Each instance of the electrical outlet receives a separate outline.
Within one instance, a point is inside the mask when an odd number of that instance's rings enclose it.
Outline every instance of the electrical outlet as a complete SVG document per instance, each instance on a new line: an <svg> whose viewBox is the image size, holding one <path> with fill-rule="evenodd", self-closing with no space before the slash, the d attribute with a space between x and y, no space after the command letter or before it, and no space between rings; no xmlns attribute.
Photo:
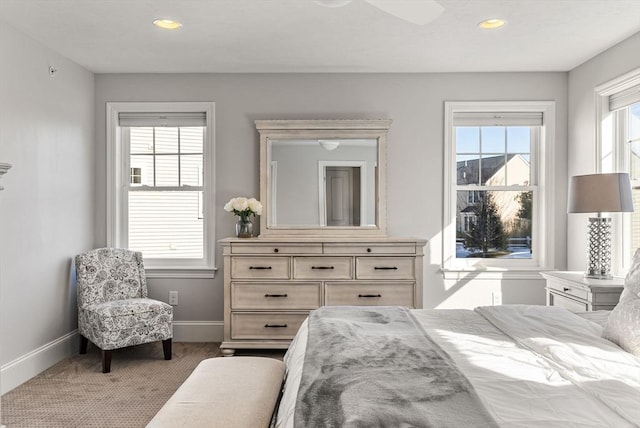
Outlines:
<svg viewBox="0 0 640 428"><path fill-rule="evenodd" d="M169 291L169 304L173 306L177 306L178 304L178 291Z"/></svg>
<svg viewBox="0 0 640 428"><path fill-rule="evenodd" d="M492 292L492 305L495 306L502 305L502 293L498 291L499 292Z"/></svg>

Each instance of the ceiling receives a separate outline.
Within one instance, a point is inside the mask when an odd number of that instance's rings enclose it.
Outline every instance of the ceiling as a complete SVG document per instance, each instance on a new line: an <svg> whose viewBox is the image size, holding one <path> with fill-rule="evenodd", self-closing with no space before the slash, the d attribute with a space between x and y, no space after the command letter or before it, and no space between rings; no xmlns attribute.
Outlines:
<svg viewBox="0 0 640 428"><path fill-rule="evenodd" d="M322 7L311 0L0 0L0 22L12 26L95 73L268 72L471 72L494 71L568 71L640 30L640 0L436 0L445 9L437 19L423 26L412 24L385 13L363 0L356 0L341 8ZM175 31L160 30L151 24L155 18L171 18L182 22L183 27ZM477 22L492 17L504 18L508 23L502 28L490 31L478 29Z"/></svg>

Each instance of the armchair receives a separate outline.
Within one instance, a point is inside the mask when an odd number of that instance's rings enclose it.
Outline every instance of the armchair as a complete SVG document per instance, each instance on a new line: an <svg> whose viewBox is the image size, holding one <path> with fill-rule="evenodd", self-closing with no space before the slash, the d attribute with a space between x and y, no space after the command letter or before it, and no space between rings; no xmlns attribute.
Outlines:
<svg viewBox="0 0 640 428"><path fill-rule="evenodd" d="M165 361L171 359L173 307L166 303L148 298L148 294L142 254L124 249L100 248L75 256L77 280L78 328L80 336L80 354L86 354L89 340L102 350L102 373L110 372L112 350L130 346L158 341L162 341Z"/></svg>

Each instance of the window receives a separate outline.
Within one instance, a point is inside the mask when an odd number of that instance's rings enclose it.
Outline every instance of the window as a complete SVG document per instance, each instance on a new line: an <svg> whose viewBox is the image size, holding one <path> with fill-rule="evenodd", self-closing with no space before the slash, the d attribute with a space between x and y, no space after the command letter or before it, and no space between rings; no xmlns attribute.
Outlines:
<svg viewBox="0 0 640 428"><path fill-rule="evenodd" d="M631 213L610 213L613 221L612 270L616 275L624 275L630 267L632 257L636 249L640 248L640 68L608 83L596 88L598 121L599 151L599 171L604 173L609 172L626 172L630 174L632 191L632 197L635 211Z"/></svg>
<svg viewBox="0 0 640 428"><path fill-rule="evenodd" d="M445 107L445 149L446 155L445 178L445 200L443 250L443 266L445 270L490 269L494 267L530 270L545 268L552 249L545 237L552 226L548 203L549 193L545 187L551 168L546 148L550 143L553 133L554 103L548 102L446 102Z"/></svg>
<svg viewBox="0 0 640 428"><path fill-rule="evenodd" d="M143 252L147 269L161 276L185 276L185 270L190 270L189 276L211 276L213 271L213 190L213 103L109 103L107 110L108 130L108 245Z"/></svg>

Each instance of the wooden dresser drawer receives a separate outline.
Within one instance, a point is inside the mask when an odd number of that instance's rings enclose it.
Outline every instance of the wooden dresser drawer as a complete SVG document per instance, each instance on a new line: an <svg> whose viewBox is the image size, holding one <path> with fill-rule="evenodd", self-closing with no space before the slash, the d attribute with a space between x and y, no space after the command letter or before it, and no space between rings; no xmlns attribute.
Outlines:
<svg viewBox="0 0 640 428"><path fill-rule="evenodd" d="M415 259L411 257L356 257L356 279L415 279L414 263Z"/></svg>
<svg viewBox="0 0 640 428"><path fill-rule="evenodd" d="M231 257L231 277L242 279L288 279L290 276L290 257Z"/></svg>
<svg viewBox="0 0 640 428"><path fill-rule="evenodd" d="M322 244L305 244L285 243L281 245L274 243L233 243L231 246L231 253L234 254L323 254L323 249Z"/></svg>
<svg viewBox="0 0 640 428"><path fill-rule="evenodd" d="M294 257L293 265L294 263L293 275L294 279L349 279L353 278L352 271L352 258L348 257Z"/></svg>
<svg viewBox="0 0 640 428"><path fill-rule="evenodd" d="M563 296L558 294L552 293L550 296L550 306L559 306L563 307L572 312L583 312L589 310L588 304L584 302L577 301Z"/></svg>
<svg viewBox="0 0 640 428"><path fill-rule="evenodd" d="M364 244L360 244L328 243L330 244L325 244L324 249L325 254L348 254L355 255L378 254L415 254L416 250L415 244L384 244L378 243Z"/></svg>
<svg viewBox="0 0 640 428"><path fill-rule="evenodd" d="M546 286L553 290L576 298L581 299L588 300L588 292L587 290L577 286L561 282L552 281L548 281Z"/></svg>
<svg viewBox="0 0 640 428"><path fill-rule="evenodd" d="M329 283L325 285L325 305L370 305L374 306L389 305L396 305L414 308L414 283L390 284L364 284L342 283Z"/></svg>
<svg viewBox="0 0 640 428"><path fill-rule="evenodd" d="M235 282L231 284L231 308L235 310L237 309L250 310L278 310L315 309L321 306L321 283L308 282L300 283L241 283Z"/></svg>
<svg viewBox="0 0 640 428"><path fill-rule="evenodd" d="M239 313L231 312L231 339L261 339L284 340L289 340L293 338L301 325L308 315L308 313Z"/></svg>

